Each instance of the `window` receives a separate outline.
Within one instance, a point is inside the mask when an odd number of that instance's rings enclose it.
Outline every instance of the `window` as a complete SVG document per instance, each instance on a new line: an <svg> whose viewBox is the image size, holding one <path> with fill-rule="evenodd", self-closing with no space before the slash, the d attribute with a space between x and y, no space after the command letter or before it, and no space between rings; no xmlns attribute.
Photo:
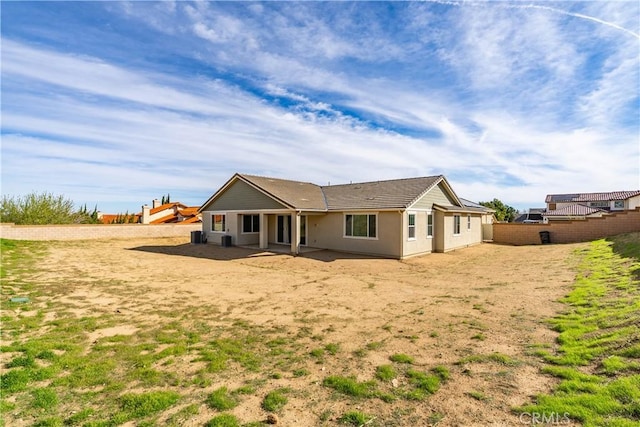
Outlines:
<svg viewBox="0 0 640 427"><path fill-rule="evenodd" d="M411 239L415 239L416 235L416 214L412 213L408 214L408 238Z"/></svg>
<svg viewBox="0 0 640 427"><path fill-rule="evenodd" d="M366 215L368 214L345 214L345 236L353 237L376 238L376 215L374 214Z"/></svg>
<svg viewBox="0 0 640 427"><path fill-rule="evenodd" d="M433 237L433 215L432 213L428 213L427 216L427 237Z"/></svg>
<svg viewBox="0 0 640 427"><path fill-rule="evenodd" d="M225 220L225 215L223 214L215 214L213 215L212 216L212 231L217 232L224 232L226 231Z"/></svg>
<svg viewBox="0 0 640 427"><path fill-rule="evenodd" d="M618 201L614 201L614 209L624 209L624 201L620 200Z"/></svg>
<svg viewBox="0 0 640 427"><path fill-rule="evenodd" d="M469 215L467 215L467 230L471 230L471 216Z"/></svg>
<svg viewBox="0 0 640 427"><path fill-rule="evenodd" d="M460 234L460 228L461 220L460 215L454 215L454 233L452 234L456 235Z"/></svg>
<svg viewBox="0 0 640 427"><path fill-rule="evenodd" d="M592 207L605 208L609 207L609 202L607 201L598 201L594 202L590 202L590 206Z"/></svg>
<svg viewBox="0 0 640 427"><path fill-rule="evenodd" d="M243 233L258 233L260 230L260 215L243 215Z"/></svg>

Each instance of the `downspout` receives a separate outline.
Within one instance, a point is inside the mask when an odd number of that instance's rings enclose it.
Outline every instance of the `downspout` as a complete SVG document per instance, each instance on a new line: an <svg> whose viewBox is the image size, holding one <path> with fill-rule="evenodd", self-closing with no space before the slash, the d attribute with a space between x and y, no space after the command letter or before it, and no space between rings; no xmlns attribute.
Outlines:
<svg viewBox="0 0 640 427"><path fill-rule="evenodd" d="M399 236L400 236L400 254L399 258L404 260L404 244L405 246L404 231L405 227L404 220L404 214L403 216L404 211L400 210L398 212L400 215L400 220L401 224Z"/></svg>

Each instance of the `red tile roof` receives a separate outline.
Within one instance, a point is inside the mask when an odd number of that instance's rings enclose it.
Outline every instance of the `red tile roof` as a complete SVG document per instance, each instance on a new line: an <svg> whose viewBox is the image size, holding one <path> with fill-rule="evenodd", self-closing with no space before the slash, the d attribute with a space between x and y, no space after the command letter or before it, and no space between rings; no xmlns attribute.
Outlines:
<svg viewBox="0 0 640 427"><path fill-rule="evenodd" d="M152 215L159 212L176 207L179 209L183 208L187 208L187 206L182 204L178 202L173 202L175 203L170 203L164 204L155 208L150 209L150 214Z"/></svg>

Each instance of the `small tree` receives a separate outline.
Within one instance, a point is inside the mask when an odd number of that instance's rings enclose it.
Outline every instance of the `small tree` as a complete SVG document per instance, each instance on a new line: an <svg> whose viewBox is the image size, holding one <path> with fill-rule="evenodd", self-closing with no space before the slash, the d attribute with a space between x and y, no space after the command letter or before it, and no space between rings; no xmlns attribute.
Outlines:
<svg viewBox="0 0 640 427"><path fill-rule="evenodd" d="M0 221L24 225L61 224L77 223L80 214L74 210L74 206L73 202L61 195L57 196L47 192L39 193L34 192L23 197L15 197L3 196L0 206Z"/></svg>
<svg viewBox="0 0 640 427"><path fill-rule="evenodd" d="M497 220L500 221L513 222L517 215L518 211L514 208L510 206L505 204L495 197L492 201L486 202L480 202L481 205L489 208L495 210L495 215Z"/></svg>

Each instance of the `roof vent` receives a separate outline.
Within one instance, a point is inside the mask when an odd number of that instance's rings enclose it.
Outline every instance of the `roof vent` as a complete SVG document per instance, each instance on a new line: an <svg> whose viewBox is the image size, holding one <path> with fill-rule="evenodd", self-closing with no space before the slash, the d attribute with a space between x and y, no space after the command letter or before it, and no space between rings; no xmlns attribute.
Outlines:
<svg viewBox="0 0 640 427"><path fill-rule="evenodd" d="M366 200L375 200L375 197L367 197Z"/></svg>

